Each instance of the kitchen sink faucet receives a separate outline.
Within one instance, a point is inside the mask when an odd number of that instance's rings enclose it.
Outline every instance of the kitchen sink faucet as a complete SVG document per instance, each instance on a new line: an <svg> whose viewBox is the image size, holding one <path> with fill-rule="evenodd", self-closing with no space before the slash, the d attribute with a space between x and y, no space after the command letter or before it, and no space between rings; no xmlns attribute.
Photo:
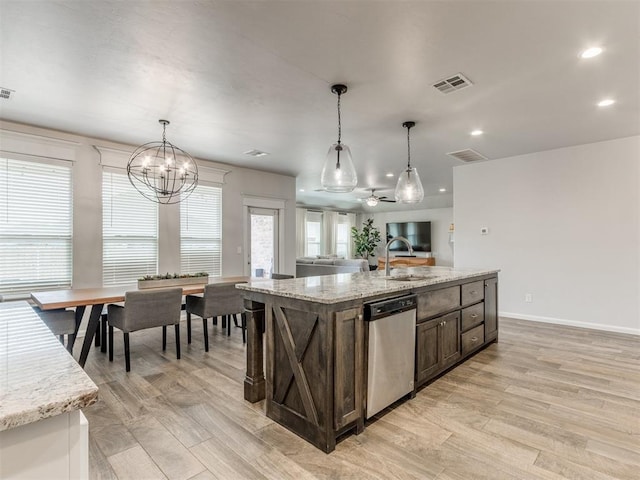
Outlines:
<svg viewBox="0 0 640 480"><path fill-rule="evenodd" d="M410 243L405 237L401 236L397 236L390 239L387 243L385 247L385 276L390 276L390 268L389 255L390 245L395 241L401 241L405 243L408 247L409 255L413 255L414 252Z"/></svg>

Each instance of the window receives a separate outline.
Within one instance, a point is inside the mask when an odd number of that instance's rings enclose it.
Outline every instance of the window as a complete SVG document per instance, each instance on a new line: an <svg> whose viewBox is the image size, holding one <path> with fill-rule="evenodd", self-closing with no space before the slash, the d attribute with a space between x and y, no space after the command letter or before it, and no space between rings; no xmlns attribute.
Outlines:
<svg viewBox="0 0 640 480"><path fill-rule="evenodd" d="M119 285L135 283L138 278L157 273L157 230L158 204L145 198L131 185L126 174L112 172L104 170L103 177L103 286Z"/></svg>
<svg viewBox="0 0 640 480"><path fill-rule="evenodd" d="M65 162L43 162L0 158L0 294L20 294L44 289L67 288L71 286L72 272L72 209L71 166Z"/></svg>
<svg viewBox="0 0 640 480"><path fill-rule="evenodd" d="M321 254L322 222L322 212L307 211L306 216L306 246L305 251L307 256L316 256Z"/></svg>
<svg viewBox="0 0 640 480"><path fill-rule="evenodd" d="M221 276L221 268L222 194L222 188L200 184L188 198L180 203L181 227L181 273L189 273L206 272L211 276Z"/></svg>
<svg viewBox="0 0 640 480"><path fill-rule="evenodd" d="M352 217L356 216L352 214L340 213L338 217L336 228L336 242L335 253L339 256L346 258L350 258L351 252L351 237Z"/></svg>

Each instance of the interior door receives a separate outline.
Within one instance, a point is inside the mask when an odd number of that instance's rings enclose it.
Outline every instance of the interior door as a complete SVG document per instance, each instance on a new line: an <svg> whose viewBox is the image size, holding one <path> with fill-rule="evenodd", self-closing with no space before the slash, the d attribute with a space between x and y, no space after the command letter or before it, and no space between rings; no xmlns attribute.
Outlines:
<svg viewBox="0 0 640 480"><path fill-rule="evenodd" d="M279 239L278 210L249 207L248 223L249 241L249 253L247 262L250 276L260 278L270 278L272 273L277 272L279 261L278 255L279 249Z"/></svg>

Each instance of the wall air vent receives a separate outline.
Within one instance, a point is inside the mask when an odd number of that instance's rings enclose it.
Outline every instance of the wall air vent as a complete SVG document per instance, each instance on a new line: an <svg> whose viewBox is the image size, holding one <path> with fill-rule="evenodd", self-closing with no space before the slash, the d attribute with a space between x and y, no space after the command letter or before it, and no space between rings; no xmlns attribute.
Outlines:
<svg viewBox="0 0 640 480"><path fill-rule="evenodd" d="M488 158L483 155L472 149L467 149L458 151L450 152L446 154L464 162L472 162L482 160L488 160Z"/></svg>
<svg viewBox="0 0 640 480"><path fill-rule="evenodd" d="M270 154L267 152L262 151L254 149L253 149L245 152L243 153L254 157L260 157L265 156Z"/></svg>
<svg viewBox="0 0 640 480"><path fill-rule="evenodd" d="M8 100L10 99L12 95L15 91L7 88L1 87L0 88L0 98Z"/></svg>
<svg viewBox="0 0 640 480"><path fill-rule="evenodd" d="M466 78L465 76L460 73L451 76L437 82L433 86L443 94L447 94L473 85L471 81Z"/></svg>

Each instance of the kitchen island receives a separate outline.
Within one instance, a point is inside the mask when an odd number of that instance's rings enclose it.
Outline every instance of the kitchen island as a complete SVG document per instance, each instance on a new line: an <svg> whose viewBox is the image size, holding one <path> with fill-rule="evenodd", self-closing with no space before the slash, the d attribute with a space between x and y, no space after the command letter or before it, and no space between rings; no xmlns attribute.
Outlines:
<svg viewBox="0 0 640 480"><path fill-rule="evenodd" d="M247 371L244 386L244 398L252 403L265 399L266 415L327 453L334 449L337 437L350 431L359 433L365 428L368 326L363 317L365 305L370 302L411 293L417 297L414 391L488 344L498 340L497 297L497 270L463 270L444 267L417 267L393 270L390 278L381 271L299 278L287 280L254 280L236 287L244 291L247 318Z"/></svg>
<svg viewBox="0 0 640 480"><path fill-rule="evenodd" d="M43 478L89 478L88 424L80 409L95 403L98 397L98 388L56 338L26 301L0 303L0 479Z"/></svg>

